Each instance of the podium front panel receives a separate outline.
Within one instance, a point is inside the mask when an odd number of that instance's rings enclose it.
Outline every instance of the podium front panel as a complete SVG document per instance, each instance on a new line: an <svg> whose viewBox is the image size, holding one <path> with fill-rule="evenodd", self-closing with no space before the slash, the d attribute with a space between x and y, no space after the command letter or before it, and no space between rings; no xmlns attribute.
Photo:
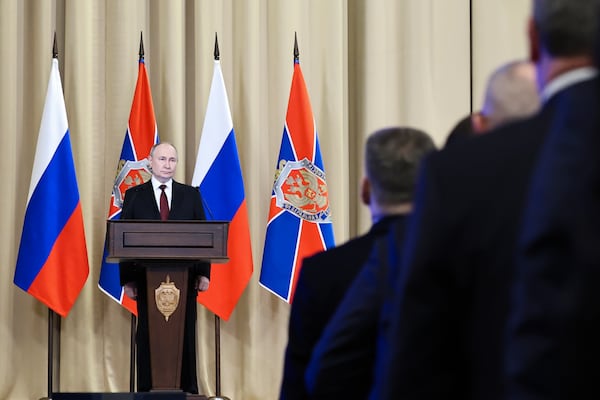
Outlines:
<svg viewBox="0 0 600 400"><path fill-rule="evenodd" d="M223 221L167 221L145 220L107 220L107 246L108 254L107 259L111 262L134 260L170 260L207 261L211 263L224 263L228 261L227 254L227 241L229 222Z"/></svg>

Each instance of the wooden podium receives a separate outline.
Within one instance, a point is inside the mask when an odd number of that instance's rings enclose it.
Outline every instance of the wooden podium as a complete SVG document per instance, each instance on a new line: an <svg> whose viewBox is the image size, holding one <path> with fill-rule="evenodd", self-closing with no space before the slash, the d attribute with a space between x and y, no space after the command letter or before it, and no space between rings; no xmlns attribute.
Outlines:
<svg viewBox="0 0 600 400"><path fill-rule="evenodd" d="M148 319L150 339L150 356L152 383L152 390L161 391L180 391L181 367L186 300L188 285L188 270L195 262L202 261L213 263L227 263L227 243L229 222L214 221L107 220L107 259L112 262L135 261L146 270L147 288Z"/></svg>

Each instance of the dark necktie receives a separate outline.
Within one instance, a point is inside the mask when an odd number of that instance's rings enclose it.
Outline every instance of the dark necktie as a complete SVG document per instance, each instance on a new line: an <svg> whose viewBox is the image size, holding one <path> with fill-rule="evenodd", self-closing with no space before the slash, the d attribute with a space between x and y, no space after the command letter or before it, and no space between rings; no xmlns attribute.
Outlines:
<svg viewBox="0 0 600 400"><path fill-rule="evenodd" d="M166 185L163 184L158 187L161 189L160 204L160 212L161 220L167 220L168 218L169 213L169 209L167 197L165 191Z"/></svg>

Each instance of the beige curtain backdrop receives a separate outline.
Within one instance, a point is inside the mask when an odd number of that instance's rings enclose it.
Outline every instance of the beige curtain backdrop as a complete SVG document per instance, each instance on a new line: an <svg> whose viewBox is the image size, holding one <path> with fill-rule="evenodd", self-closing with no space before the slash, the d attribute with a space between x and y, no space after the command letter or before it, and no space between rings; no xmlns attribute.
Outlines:
<svg viewBox="0 0 600 400"><path fill-rule="evenodd" d="M62 320L59 391L114 392L129 390L130 314L97 289L109 199L128 119L136 79L140 31L144 36L146 59L161 140L173 142L179 149L181 160L176 179L190 183L213 70L214 33L218 33L222 63L244 175L255 266L254 275L230 320L222 323L222 394L236 400L278 398L290 307L258 285L270 193L291 83L294 32L298 35L301 65L311 98L328 180L337 243L366 231L370 225L368 210L358 202L363 140L374 129L399 124L424 128L441 145L454 122L481 103L486 76L499 63L527 55L525 29L529 0L187 0L0 0L0 170L3 176L0 206L0 337L0 399L36 399L47 395L47 308L12 283L51 60L52 37L56 31L60 66L85 226L91 274L71 313ZM199 307L198 364L200 390L209 395L215 395L214 320L212 313Z"/></svg>

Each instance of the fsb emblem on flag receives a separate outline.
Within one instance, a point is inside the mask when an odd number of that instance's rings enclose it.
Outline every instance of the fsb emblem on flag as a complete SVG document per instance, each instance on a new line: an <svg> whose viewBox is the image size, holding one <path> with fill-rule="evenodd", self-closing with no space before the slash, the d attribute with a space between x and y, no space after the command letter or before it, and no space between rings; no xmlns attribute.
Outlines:
<svg viewBox="0 0 600 400"><path fill-rule="evenodd" d="M113 188L114 198L114 205L121 209L123 205L125 191L130 188L146 182L151 178L151 173L147 159L143 159L139 161L126 160L120 159L117 171L117 176L116 176Z"/></svg>
<svg viewBox="0 0 600 400"><path fill-rule="evenodd" d="M327 186L324 172L305 157L300 161L281 160L275 179L273 191L274 191L276 200L276 205L281 208L290 212L303 219L312 222L330 222L330 212Z"/></svg>

